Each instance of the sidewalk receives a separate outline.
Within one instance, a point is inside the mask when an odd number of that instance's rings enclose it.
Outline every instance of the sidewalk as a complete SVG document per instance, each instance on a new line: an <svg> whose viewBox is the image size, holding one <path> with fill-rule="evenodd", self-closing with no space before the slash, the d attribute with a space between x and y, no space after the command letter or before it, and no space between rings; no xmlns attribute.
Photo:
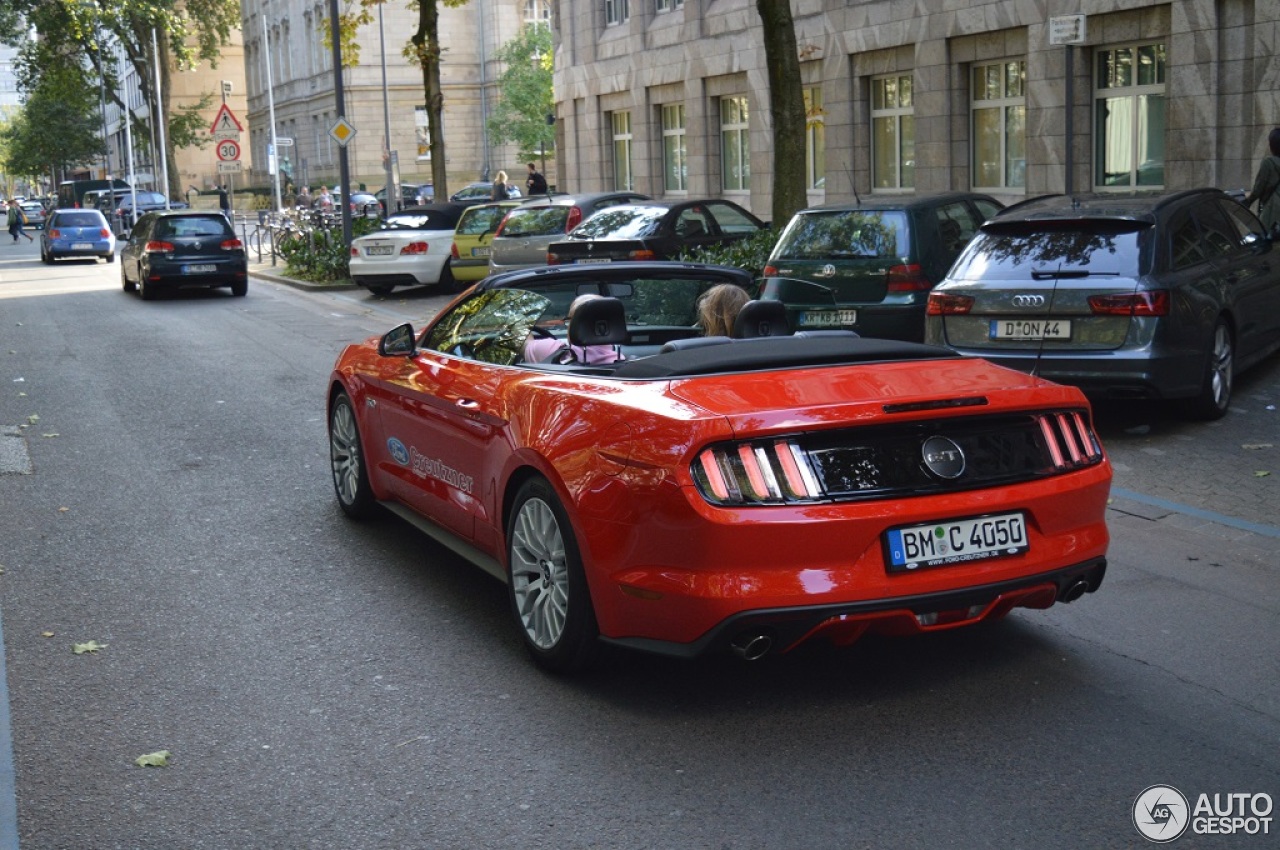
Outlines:
<svg viewBox="0 0 1280 850"><path fill-rule="evenodd" d="M329 283L319 283L297 279L285 273L283 261L278 260L274 266L267 258L260 262L250 261L248 266L249 276L284 284L305 291L344 291L355 290L360 288L349 281Z"/></svg>

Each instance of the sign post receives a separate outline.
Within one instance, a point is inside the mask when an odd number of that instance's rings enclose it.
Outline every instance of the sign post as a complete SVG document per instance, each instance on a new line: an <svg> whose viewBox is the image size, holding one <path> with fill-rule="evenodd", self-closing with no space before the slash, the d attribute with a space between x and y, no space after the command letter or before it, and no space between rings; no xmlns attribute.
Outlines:
<svg viewBox="0 0 1280 850"><path fill-rule="evenodd" d="M234 207L234 175L242 170L240 140L243 128L225 102L223 101L210 128L210 134L217 142L216 148L218 160L216 172L220 175L226 174L229 186L227 194L229 204ZM234 223L233 210L229 208L227 212L230 219Z"/></svg>
<svg viewBox="0 0 1280 850"><path fill-rule="evenodd" d="M1086 43L1087 37L1087 16L1083 15L1052 16L1049 20L1049 39L1051 45L1063 45L1065 49L1065 157L1064 192L1069 195L1074 192L1074 153L1073 148L1074 126L1074 56L1073 45Z"/></svg>

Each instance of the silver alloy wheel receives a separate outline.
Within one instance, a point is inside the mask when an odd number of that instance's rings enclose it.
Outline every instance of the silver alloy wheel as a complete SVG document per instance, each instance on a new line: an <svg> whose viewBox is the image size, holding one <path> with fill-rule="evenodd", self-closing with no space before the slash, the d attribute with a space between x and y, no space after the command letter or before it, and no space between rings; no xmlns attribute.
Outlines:
<svg viewBox="0 0 1280 850"><path fill-rule="evenodd" d="M510 570L512 589L518 615L529 641L539 649L547 650L556 646L564 633L569 603L569 565L563 536L554 512L544 500L534 497L524 502L515 518L512 537Z"/></svg>
<svg viewBox="0 0 1280 850"><path fill-rule="evenodd" d="M343 504L349 506L354 505L359 495L361 468L362 463L358 432L354 414L349 403L339 402L334 407L330 429L331 463L336 492Z"/></svg>
<svg viewBox="0 0 1280 850"><path fill-rule="evenodd" d="M1230 331L1225 322L1219 322L1215 330L1212 352L1209 363L1209 378L1211 385L1213 402L1219 408L1224 409L1228 403L1231 394L1233 375L1233 352Z"/></svg>

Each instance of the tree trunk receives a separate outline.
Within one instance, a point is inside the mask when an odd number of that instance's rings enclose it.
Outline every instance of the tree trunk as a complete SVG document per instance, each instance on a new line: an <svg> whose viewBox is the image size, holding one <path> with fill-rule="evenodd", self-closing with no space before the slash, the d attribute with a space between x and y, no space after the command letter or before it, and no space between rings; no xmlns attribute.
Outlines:
<svg viewBox="0 0 1280 850"><path fill-rule="evenodd" d="M769 102L774 138L774 182L772 200L772 221L776 230L785 226L795 212L807 206L806 179L806 121L794 23L789 0L755 0L762 25L770 92Z"/></svg>
<svg viewBox="0 0 1280 850"><path fill-rule="evenodd" d="M429 141L432 166L433 190L435 199L448 199L445 147L442 118L444 101L440 78L439 17L438 0L419 0L419 26L412 40L423 73L425 100L429 124Z"/></svg>
<svg viewBox="0 0 1280 850"><path fill-rule="evenodd" d="M171 88L171 68L169 44L169 36L166 30L157 30L157 36L163 105L161 120L165 122L162 126L165 130L164 141L166 163L168 175L168 186L171 200L174 192L180 192L182 183L176 158L173 139L169 129L167 116L171 114L172 95ZM156 191L163 191L164 184L162 180L156 187Z"/></svg>

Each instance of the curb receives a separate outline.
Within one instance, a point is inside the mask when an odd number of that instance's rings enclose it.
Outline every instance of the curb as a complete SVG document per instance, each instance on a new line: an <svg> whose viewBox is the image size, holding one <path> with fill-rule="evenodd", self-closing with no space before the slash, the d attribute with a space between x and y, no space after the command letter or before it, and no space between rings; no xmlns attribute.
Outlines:
<svg viewBox="0 0 1280 850"><path fill-rule="evenodd" d="M296 279L287 275L277 266L261 264L250 264L249 271L251 276L278 283L284 284L300 290L316 292L325 291L348 291L360 289L360 287L350 282L338 283L318 283Z"/></svg>

